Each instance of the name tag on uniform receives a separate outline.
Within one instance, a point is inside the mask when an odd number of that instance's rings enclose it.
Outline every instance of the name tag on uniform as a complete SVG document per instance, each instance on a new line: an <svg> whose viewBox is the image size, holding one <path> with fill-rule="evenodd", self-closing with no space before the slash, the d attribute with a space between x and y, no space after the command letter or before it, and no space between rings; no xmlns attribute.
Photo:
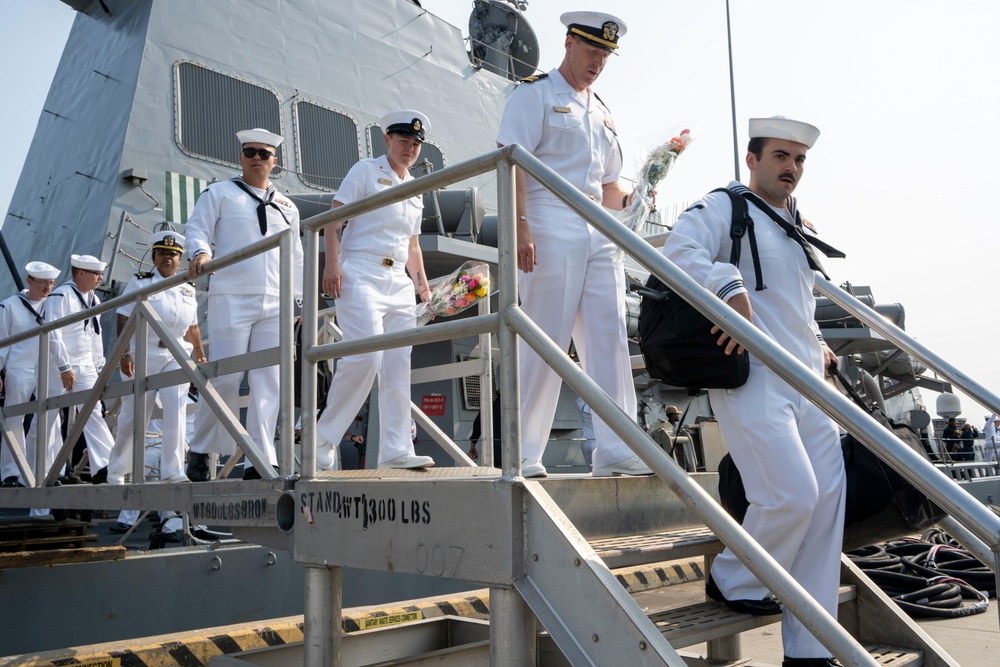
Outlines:
<svg viewBox="0 0 1000 667"><path fill-rule="evenodd" d="M378 181L379 184L390 186L392 185L392 181L388 179L383 178L379 178Z"/></svg>
<svg viewBox="0 0 1000 667"><path fill-rule="evenodd" d="M571 109L569 107L561 106L553 106L553 111L559 113L571 113Z"/></svg>

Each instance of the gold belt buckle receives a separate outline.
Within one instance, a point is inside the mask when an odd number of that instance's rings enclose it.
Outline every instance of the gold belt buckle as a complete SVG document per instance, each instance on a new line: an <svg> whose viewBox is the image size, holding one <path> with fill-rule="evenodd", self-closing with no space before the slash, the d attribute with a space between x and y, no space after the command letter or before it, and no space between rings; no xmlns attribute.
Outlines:
<svg viewBox="0 0 1000 667"><path fill-rule="evenodd" d="M394 260L391 258L383 258L381 264L386 267L392 267L394 264Z"/></svg>

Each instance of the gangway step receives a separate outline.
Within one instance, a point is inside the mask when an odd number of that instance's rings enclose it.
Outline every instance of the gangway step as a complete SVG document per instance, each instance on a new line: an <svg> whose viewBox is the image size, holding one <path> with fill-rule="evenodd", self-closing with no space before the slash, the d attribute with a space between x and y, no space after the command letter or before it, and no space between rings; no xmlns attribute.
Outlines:
<svg viewBox="0 0 1000 667"><path fill-rule="evenodd" d="M649 617L668 641L676 648L685 647L751 630L771 624L780 620L781 615L753 616L732 611L722 603L711 601L704 601L669 608L649 614ZM839 605L853 600L857 595L854 586L842 585L839 590ZM692 584L683 584L680 588L686 588L685 595L692 596L693 592ZM703 581L693 584L703 591Z"/></svg>
<svg viewBox="0 0 1000 667"><path fill-rule="evenodd" d="M720 553L725 547L707 527L702 526L677 530L638 535L620 536L590 540L591 546L610 569L689 558Z"/></svg>

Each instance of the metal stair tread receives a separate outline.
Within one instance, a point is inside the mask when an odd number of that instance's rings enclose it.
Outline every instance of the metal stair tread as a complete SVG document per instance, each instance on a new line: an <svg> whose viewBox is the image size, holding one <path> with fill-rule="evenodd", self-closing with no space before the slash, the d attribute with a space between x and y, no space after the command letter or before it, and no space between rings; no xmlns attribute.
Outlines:
<svg viewBox="0 0 1000 667"><path fill-rule="evenodd" d="M673 647L681 648L724 637L772 624L780 620L781 615L753 616L732 611L722 603L711 601L704 601L671 608L649 614L650 619ZM842 604L856 597L854 586L842 585L839 592L839 603ZM703 582L697 582L698 586L703 586Z"/></svg>
<svg viewBox="0 0 1000 667"><path fill-rule="evenodd" d="M608 537L589 541L591 546L607 565L611 569L720 553L724 546L712 532L705 525L684 529L645 534Z"/></svg>

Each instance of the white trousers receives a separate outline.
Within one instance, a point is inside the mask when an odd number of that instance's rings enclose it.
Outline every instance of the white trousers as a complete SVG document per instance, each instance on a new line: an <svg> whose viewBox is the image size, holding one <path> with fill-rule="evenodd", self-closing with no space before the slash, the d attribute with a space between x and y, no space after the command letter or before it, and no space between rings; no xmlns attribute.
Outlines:
<svg viewBox="0 0 1000 667"><path fill-rule="evenodd" d="M411 347L405 347L345 357L338 360L333 383L326 402L327 407L317 424L317 435L337 447L359 412L371 390L374 378L378 377L379 425L379 463L415 453L410 434L410 385ZM415 328L414 287L402 266L388 268L367 260L345 254L341 261L343 280L341 297L337 301L337 322L343 332L343 340L352 340L383 333Z"/></svg>
<svg viewBox="0 0 1000 667"><path fill-rule="evenodd" d="M36 372L34 368L7 368L4 385L6 406L12 406L29 401L35 389L36 383ZM25 433L23 426L24 415L8 419L8 425L13 432L15 443L19 450L26 458L29 466L34 467L34 438L31 439L29 456L29 446L26 446ZM0 481L9 477L16 477L24 483L13 457L5 445L0 445Z"/></svg>
<svg viewBox="0 0 1000 667"><path fill-rule="evenodd" d="M110 453L114 443L114 439L102 415L102 406L99 400L89 415L80 414L78 418L86 420L83 432L87 444L90 472L95 473L108 465ZM54 457L62 447L61 420L59 410L50 410L48 415L49 425L49 432L46 439L48 450L46 461L50 469ZM99 374L95 366L84 366L72 365L75 378L72 392L92 390ZM66 393L62 386L59 370L54 366L50 366L49 388L51 396L60 396ZM33 421L27 437L29 444L35 437L37 422ZM35 454L32 448L31 458Z"/></svg>
<svg viewBox="0 0 1000 667"><path fill-rule="evenodd" d="M572 338L584 370L630 418L636 419L637 405L630 366L625 316L625 280L622 265L613 261L614 247L605 237L560 203L548 200L528 202L528 211L538 262L532 273L519 273L519 290L522 310L563 350L568 350ZM541 460L548 440L557 405L561 379L523 341L519 344L520 366L522 458ZM610 465L633 456L632 450L594 412L593 417L596 446L593 455L594 468Z"/></svg>
<svg viewBox="0 0 1000 667"><path fill-rule="evenodd" d="M987 441L984 446L984 460L987 462L993 462L997 460L998 452L998 448L996 443L992 441Z"/></svg>
<svg viewBox="0 0 1000 667"><path fill-rule="evenodd" d="M184 473L184 437L187 383L146 392L146 411L142 422L144 433L148 427L158 393L162 409L162 443L159 468L161 480ZM110 457L109 472L123 476L132 472L133 456L133 428L135 416L135 402L133 394L122 397L115 441ZM168 350L157 347L149 350L147 358L147 371L148 375L179 369L179 365Z"/></svg>
<svg viewBox="0 0 1000 667"><path fill-rule="evenodd" d="M709 390L710 400L730 452L741 474L750 505L742 525L744 529L836 619L843 533L845 476L839 432L835 422L766 367L753 362L748 382L736 390ZM762 599L770 593L728 548L713 562L712 576L727 599ZM830 653L786 610L781 621L785 657L826 657Z"/></svg>
<svg viewBox="0 0 1000 667"><path fill-rule="evenodd" d="M208 308L208 327L212 358L216 360L232 356L273 348L279 345L279 298L265 295L214 295L210 294ZM250 436L267 458L271 465L277 465L274 437L279 411L279 367L276 365L250 370L248 374L250 389L246 428ZM236 449L235 442L204 398L199 401L195 417L195 427L190 446L191 451L202 454L216 452L226 455L233 455ZM211 379L212 385L235 416L239 418L239 391L243 374L236 373ZM253 466L248 459L244 465L245 469Z"/></svg>

